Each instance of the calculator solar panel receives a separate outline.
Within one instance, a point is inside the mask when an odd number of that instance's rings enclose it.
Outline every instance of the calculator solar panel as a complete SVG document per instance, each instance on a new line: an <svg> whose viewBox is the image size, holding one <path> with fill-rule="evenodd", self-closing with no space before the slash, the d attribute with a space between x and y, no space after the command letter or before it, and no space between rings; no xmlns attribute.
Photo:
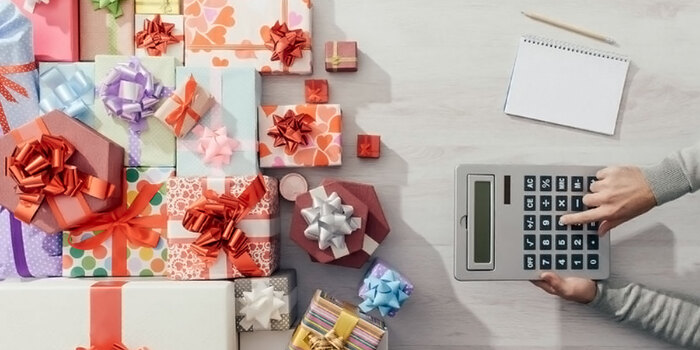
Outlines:
<svg viewBox="0 0 700 350"><path fill-rule="evenodd" d="M567 226L559 225L559 218L567 213L584 211L583 197L589 190L589 185L596 180L595 174L601 167L586 166L465 164L457 167L455 174L455 278L459 280L525 280L538 279L543 271L553 271L563 276L576 276L594 279L605 279L609 277L610 263L610 241L609 234L602 237L597 234L598 223Z"/></svg>

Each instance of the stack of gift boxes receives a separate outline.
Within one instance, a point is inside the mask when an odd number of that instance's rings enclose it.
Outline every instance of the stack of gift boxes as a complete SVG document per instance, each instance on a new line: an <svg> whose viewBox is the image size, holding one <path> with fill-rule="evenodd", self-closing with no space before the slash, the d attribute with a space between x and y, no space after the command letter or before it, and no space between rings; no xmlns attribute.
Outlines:
<svg viewBox="0 0 700 350"><path fill-rule="evenodd" d="M381 259L372 262L358 290L359 306L341 302L319 290L303 308L297 298L297 271L280 268L280 235L287 234L317 262L362 269L391 230L373 185L327 179L311 190L302 175L290 172L280 180L262 174L259 168L325 167L342 165L342 113L339 105L329 103L328 81L318 79L305 81L305 103L294 105L262 105L261 100L261 75L312 74L311 0L78 0L0 0L0 154L6 171L0 175L0 281L0 348L34 349L386 349L386 327L381 318L394 315L413 291L412 283ZM325 69L330 72L357 71L357 47L355 42L330 42L325 45ZM379 158L379 135L358 135L357 157ZM290 227L281 228L279 195L295 203Z"/></svg>

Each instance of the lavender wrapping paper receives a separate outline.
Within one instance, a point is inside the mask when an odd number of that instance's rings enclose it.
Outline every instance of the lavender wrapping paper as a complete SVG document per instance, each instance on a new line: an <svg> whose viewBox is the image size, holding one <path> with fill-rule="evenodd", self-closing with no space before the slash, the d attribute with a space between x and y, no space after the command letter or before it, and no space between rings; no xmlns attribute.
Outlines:
<svg viewBox="0 0 700 350"><path fill-rule="evenodd" d="M399 280L406 285L402 292L406 293L409 297L411 295L414 289L414 285L403 275L397 270L382 259L375 259L375 260L364 276L359 289L358 296L364 300L363 296L369 289L367 283L364 282L367 277L373 276L377 278L381 278L387 271L393 271L397 275ZM393 317L395 316L398 310L393 310L389 312L388 316Z"/></svg>
<svg viewBox="0 0 700 350"><path fill-rule="evenodd" d="M48 234L33 226L20 222L25 255L28 269L31 275L35 277L52 277L61 275L62 253L61 243L62 237L60 234ZM17 270L13 251L10 218L10 213L6 210L0 208L0 280L15 277L22 277Z"/></svg>

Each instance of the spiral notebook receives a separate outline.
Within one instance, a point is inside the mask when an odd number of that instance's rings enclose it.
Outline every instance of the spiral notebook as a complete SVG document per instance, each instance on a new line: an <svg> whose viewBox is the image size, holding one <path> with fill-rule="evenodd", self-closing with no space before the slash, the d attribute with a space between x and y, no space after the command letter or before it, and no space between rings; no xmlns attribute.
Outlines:
<svg viewBox="0 0 700 350"><path fill-rule="evenodd" d="M629 64L629 58L618 54L588 48L573 44L532 36L523 36L520 40L519 48L513 70L504 110L506 114L529 118L609 135L614 133Z"/></svg>

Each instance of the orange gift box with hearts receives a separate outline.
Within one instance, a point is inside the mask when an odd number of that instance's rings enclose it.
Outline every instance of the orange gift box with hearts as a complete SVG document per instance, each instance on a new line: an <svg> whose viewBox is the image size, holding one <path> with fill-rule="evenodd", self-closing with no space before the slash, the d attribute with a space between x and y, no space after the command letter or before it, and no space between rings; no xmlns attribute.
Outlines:
<svg viewBox="0 0 700 350"><path fill-rule="evenodd" d="M335 104L304 104L302 105L269 105L261 106L259 112L259 146L260 166L264 168L309 167L340 166L342 162L342 114L340 106Z"/></svg>

